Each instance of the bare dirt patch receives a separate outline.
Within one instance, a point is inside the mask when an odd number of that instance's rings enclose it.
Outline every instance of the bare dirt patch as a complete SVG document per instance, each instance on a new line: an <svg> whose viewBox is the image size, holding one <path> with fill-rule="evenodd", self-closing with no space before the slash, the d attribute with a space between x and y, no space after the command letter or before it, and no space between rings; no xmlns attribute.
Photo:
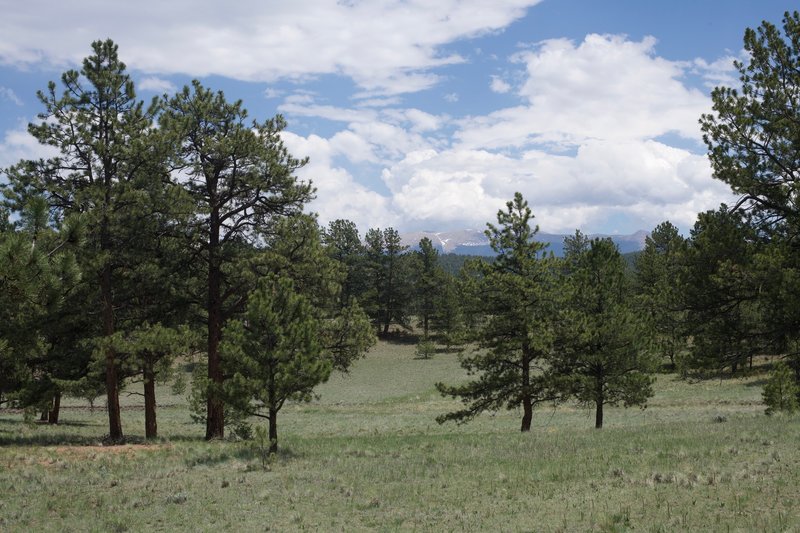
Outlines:
<svg viewBox="0 0 800 533"><path fill-rule="evenodd" d="M53 449L58 456L73 458L87 458L92 459L100 455L124 455L132 457L143 451L155 451L170 448L170 444L127 444L111 446L97 445L73 446L60 446Z"/></svg>
<svg viewBox="0 0 800 533"><path fill-rule="evenodd" d="M46 467L54 467L63 466L69 463L94 461L112 457L116 458L133 459L143 452L149 452L171 448L172 444L127 444L115 446L93 445L47 447L34 454L27 453L17 457L17 461L8 464L9 469L14 466L21 467L25 465L37 464Z"/></svg>

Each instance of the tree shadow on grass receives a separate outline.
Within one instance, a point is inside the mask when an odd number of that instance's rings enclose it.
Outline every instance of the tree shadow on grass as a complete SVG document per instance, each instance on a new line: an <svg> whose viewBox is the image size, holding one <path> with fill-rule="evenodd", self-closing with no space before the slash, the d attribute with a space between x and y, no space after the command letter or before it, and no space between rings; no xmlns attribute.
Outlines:
<svg viewBox="0 0 800 533"><path fill-rule="evenodd" d="M104 422L62 421L54 425L38 421L26 421L20 418L8 418L0 417L0 447L11 446L111 446L115 444L126 445L166 444L173 440L200 441L198 437L194 436L147 439L141 434L127 434L122 442L112 444L105 441L106 437L103 432L107 429ZM74 433L74 428L96 428L96 434L78 434Z"/></svg>
<svg viewBox="0 0 800 533"><path fill-rule="evenodd" d="M228 442L228 446L207 450L195 456L186 459L185 464L189 467L218 465L233 460L238 460L247 463L258 463L262 461L265 452L259 449L254 445L254 441L240 441L238 445ZM279 447L274 459L269 460L272 462L286 463L300 458L302 455L287 447Z"/></svg>
<svg viewBox="0 0 800 533"><path fill-rule="evenodd" d="M99 436L83 435L77 435L70 429L96 426L100 425L79 421L60 421L57 425L39 421L27 421L21 418L0 417L0 446L17 446L38 445L43 446L67 444L97 444Z"/></svg>
<svg viewBox="0 0 800 533"><path fill-rule="evenodd" d="M399 345L413 345L418 344L420 340L420 336L412 332L401 330L393 330L386 334L379 335L379 338L387 343Z"/></svg>
<svg viewBox="0 0 800 533"><path fill-rule="evenodd" d="M757 387L762 388L768 383L769 379L766 377L759 379L749 382L744 385L747 387Z"/></svg>
<svg viewBox="0 0 800 533"><path fill-rule="evenodd" d="M740 380L755 377L765 377L745 384L747 386L754 386L755 383L764 383L771 369L771 364L757 365L752 368L747 367L738 369L734 374L728 368L722 371L711 369L695 369L688 372L684 375L675 375L676 379L681 379L686 380L689 384L715 380L724 382Z"/></svg>

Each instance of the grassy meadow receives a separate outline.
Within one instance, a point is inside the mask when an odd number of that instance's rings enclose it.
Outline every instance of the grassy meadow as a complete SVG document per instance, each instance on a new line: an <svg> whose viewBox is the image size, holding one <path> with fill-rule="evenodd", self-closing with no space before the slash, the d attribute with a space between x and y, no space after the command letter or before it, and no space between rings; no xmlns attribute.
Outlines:
<svg viewBox="0 0 800 533"><path fill-rule="evenodd" d="M345 376L337 375L319 389L319 401L285 407L279 416L280 454L265 464L252 441L203 442L204 428L190 420L186 401L163 386L159 393L159 441L143 444L144 418L139 396L124 397L123 423L131 445L104 448L99 443L107 428L103 410L90 411L82 401L66 399L58 427L25 422L20 414L0 410L0 531L432 531L800 531L800 417L765 417L760 398L764 375L691 383L666 374L657 376L656 394L646 409L606 409L606 428L595 431L593 411L570 406L537 409L530 434L519 434L520 413L515 411L484 415L467 425L438 425L433 418L459 405L436 394L434 382L465 379L455 354L440 353L430 360L414 359L414 344L381 342Z"/></svg>

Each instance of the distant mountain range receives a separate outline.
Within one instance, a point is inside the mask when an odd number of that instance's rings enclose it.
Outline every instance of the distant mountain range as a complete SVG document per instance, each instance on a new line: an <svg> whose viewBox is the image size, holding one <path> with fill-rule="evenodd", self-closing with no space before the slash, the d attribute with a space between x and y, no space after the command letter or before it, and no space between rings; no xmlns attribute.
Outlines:
<svg viewBox="0 0 800 533"><path fill-rule="evenodd" d="M401 234L402 243L413 249L418 247L419 241L424 237L428 237L441 253L450 253L465 255L494 256L494 252L489 245L488 240L482 230L465 229L445 232L438 232L426 231ZM645 240L649 233L645 231L639 231L629 235L607 235L597 234L587 235L591 238L601 237L610 237L617 245L621 253L627 253L642 250L645 244ZM536 236L536 240L548 244L547 250L558 256L563 255L563 242L566 235L544 233L540 232Z"/></svg>

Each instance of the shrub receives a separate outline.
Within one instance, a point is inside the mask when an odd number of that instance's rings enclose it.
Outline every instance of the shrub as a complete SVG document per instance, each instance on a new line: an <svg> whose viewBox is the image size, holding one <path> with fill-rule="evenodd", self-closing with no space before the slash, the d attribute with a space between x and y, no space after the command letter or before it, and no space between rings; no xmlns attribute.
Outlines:
<svg viewBox="0 0 800 533"><path fill-rule="evenodd" d="M435 343L430 340L426 339L418 343L415 354L417 359L430 359L435 353L436 348Z"/></svg>
<svg viewBox="0 0 800 533"><path fill-rule="evenodd" d="M798 393L800 392L792 369L784 363L780 362L775 367L771 376L764 387L763 396L764 403L767 405L766 414L770 415L778 411L783 411L791 413L798 409Z"/></svg>

